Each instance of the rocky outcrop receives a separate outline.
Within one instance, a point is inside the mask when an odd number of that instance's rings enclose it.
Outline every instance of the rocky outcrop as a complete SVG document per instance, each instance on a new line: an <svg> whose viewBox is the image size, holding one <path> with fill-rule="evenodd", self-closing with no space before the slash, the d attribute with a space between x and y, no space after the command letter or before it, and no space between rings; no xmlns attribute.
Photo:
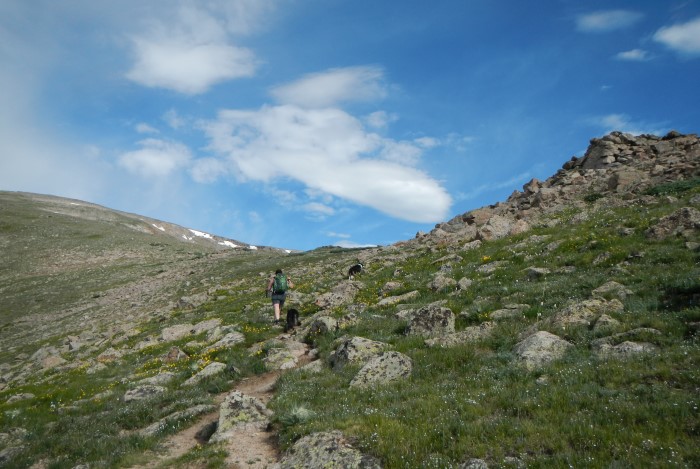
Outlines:
<svg viewBox="0 0 700 469"><path fill-rule="evenodd" d="M544 181L534 179L525 184L521 191L516 191L504 202L470 211L455 217L447 222L438 224L430 233L416 237L412 242L419 244L450 244L469 243L477 239L486 241L525 231L544 216L561 211L565 207L585 207L592 201L602 204L613 200L619 203L621 193L628 198L641 197L646 189L663 183L679 181L700 176L700 140L695 134L683 135L677 132L671 132L663 137L648 135L635 136L625 133L613 132L603 137L592 139L584 157L571 157L556 174ZM650 236L660 236L655 231L665 231L660 229L651 232Z"/></svg>

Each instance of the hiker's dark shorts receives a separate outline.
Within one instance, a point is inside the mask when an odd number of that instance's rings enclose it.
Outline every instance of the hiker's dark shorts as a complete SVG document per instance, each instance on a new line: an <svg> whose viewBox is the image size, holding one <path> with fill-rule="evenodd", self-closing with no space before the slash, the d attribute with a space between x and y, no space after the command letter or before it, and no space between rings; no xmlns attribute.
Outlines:
<svg viewBox="0 0 700 469"><path fill-rule="evenodd" d="M280 304L280 307L283 307L286 297L286 293L278 294L273 293L271 296L273 306L275 304Z"/></svg>

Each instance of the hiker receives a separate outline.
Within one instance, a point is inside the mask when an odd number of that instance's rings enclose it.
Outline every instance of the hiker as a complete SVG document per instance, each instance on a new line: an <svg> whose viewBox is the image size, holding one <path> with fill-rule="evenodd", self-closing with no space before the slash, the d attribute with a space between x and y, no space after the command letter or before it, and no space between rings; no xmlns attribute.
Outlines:
<svg viewBox="0 0 700 469"><path fill-rule="evenodd" d="M277 269L274 276L269 279L267 290L270 293L274 310L275 324L278 325L280 321L281 309L284 305L286 297L286 293L289 288L293 288L293 282L283 273L282 269Z"/></svg>

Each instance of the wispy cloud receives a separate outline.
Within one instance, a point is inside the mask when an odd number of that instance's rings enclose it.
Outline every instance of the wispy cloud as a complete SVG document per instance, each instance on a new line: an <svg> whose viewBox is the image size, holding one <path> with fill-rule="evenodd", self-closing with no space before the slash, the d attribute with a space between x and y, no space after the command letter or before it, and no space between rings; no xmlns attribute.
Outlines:
<svg viewBox="0 0 700 469"><path fill-rule="evenodd" d="M626 61L646 61L650 60L649 52L644 50L638 49L634 49L618 53L615 57L617 60Z"/></svg>
<svg viewBox="0 0 700 469"><path fill-rule="evenodd" d="M576 16L576 25L578 30L584 32L606 32L626 28L638 22L643 16L641 13L628 10L604 10Z"/></svg>
<svg viewBox="0 0 700 469"><path fill-rule="evenodd" d="M378 67L368 66L353 67L333 69L319 73L310 74L296 81L273 88L271 94L281 103L317 108L334 106L344 102L359 101L372 101L385 97L387 92L382 69ZM378 119L374 121L379 123L379 115L375 115Z"/></svg>
<svg viewBox="0 0 700 469"><path fill-rule="evenodd" d="M127 152L121 155L118 160L119 164L130 172L143 177L165 177L177 170L188 165L192 157L190 150L184 145L180 143L156 139L147 139L139 142L142 148L138 150Z"/></svg>
<svg viewBox="0 0 700 469"><path fill-rule="evenodd" d="M661 28L654 34L653 39L682 54L695 55L700 55L700 16L685 23Z"/></svg>

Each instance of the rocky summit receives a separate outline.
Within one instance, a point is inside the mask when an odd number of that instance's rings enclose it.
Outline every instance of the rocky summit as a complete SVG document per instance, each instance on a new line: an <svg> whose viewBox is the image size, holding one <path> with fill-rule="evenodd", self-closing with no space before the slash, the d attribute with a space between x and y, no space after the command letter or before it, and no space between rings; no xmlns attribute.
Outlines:
<svg viewBox="0 0 700 469"><path fill-rule="evenodd" d="M34 468L165 467L329 468L648 467L700 467L700 179L700 141L696 135L636 136L615 132L592 141L584 156L567 160L559 171L544 181L533 179L501 203L472 210L394 245L363 249L324 247L303 253L257 247L79 201L22 193L0 193L0 467ZM279 267L295 279L284 309L299 310L299 321L275 325L265 288L268 278ZM348 267L362 262L363 270L348 280Z"/></svg>

